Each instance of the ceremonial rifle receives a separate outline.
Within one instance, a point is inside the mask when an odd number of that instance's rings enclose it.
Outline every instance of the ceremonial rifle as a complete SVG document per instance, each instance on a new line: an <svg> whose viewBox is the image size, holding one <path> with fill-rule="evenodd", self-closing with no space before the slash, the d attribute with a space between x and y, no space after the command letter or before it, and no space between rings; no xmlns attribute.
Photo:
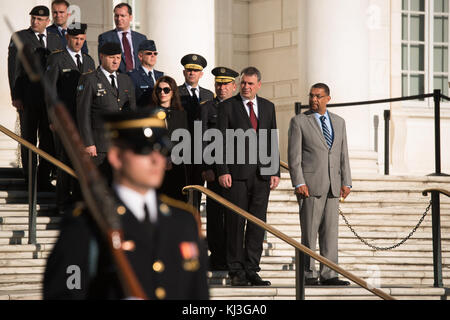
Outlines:
<svg viewBox="0 0 450 320"><path fill-rule="evenodd" d="M30 80L41 84L48 99L49 104L48 113L50 119L65 148L77 175L85 202L94 221L99 228L108 244L112 258L116 264L121 285L127 298L147 299L146 295L139 282L128 260L122 247L123 243L123 232L121 226L119 214L124 212L125 208L118 203L113 195L104 178L100 173L90 157L85 151L85 146L73 121L64 104L59 101L57 94L50 85L48 80L44 77L42 67L29 45L23 44L18 34L14 32L9 19L5 16L5 21L13 35L12 39L17 49L19 58Z"/></svg>

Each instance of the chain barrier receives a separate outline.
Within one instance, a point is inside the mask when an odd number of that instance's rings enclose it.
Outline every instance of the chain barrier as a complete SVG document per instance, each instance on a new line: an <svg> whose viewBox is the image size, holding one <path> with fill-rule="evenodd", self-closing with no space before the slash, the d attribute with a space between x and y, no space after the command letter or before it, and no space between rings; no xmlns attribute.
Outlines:
<svg viewBox="0 0 450 320"><path fill-rule="evenodd" d="M344 220L344 221L349 228L356 237L363 243L373 249L377 251L385 251L394 249L398 247L404 243L411 238L423 221L425 217L428 213L431 207L432 203L431 199L429 203L429 204L425 210L424 214L423 214L418 223L407 236L398 243L389 247L380 247L373 245L359 235L350 224L340 208L338 209L340 214Z"/></svg>

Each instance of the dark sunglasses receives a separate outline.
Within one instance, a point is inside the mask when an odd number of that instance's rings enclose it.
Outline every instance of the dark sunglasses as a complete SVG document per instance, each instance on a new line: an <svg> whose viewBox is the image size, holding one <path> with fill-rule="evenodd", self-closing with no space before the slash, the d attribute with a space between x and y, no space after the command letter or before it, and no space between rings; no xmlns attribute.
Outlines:
<svg viewBox="0 0 450 320"><path fill-rule="evenodd" d="M167 87L161 88L162 87L157 87L156 89L156 93L159 94L162 92L166 93L164 94L169 94L171 92L171 88Z"/></svg>
<svg viewBox="0 0 450 320"><path fill-rule="evenodd" d="M144 52L144 54L148 56L151 55L157 56L158 54L158 52Z"/></svg>

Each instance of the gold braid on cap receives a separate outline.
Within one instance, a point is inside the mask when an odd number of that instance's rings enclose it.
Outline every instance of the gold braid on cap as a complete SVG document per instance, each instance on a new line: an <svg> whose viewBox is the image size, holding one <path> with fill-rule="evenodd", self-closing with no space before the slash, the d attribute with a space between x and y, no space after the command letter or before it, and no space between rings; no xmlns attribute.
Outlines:
<svg viewBox="0 0 450 320"><path fill-rule="evenodd" d="M234 77L226 76L217 76L215 79L216 82L221 83L226 83L230 82L235 81L235 78Z"/></svg>
<svg viewBox="0 0 450 320"><path fill-rule="evenodd" d="M105 128L109 130L116 129L124 129L143 128L147 127L166 128L165 123L165 121L158 118L155 118L151 117L153 118L148 118L133 120L127 120L119 122L112 123L110 122L105 124Z"/></svg>
<svg viewBox="0 0 450 320"><path fill-rule="evenodd" d="M198 70L202 71L203 69L204 68L200 65L196 64L187 64L183 67L185 67L185 69L191 69Z"/></svg>

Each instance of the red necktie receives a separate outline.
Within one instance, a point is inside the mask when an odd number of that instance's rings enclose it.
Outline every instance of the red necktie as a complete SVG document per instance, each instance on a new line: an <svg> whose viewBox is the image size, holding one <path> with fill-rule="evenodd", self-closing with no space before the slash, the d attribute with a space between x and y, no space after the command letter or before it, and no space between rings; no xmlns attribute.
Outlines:
<svg viewBox="0 0 450 320"><path fill-rule="evenodd" d="M123 32L122 37L122 41L124 50L125 58L126 70L127 72L134 69L133 60L131 52L131 48L127 37L128 32Z"/></svg>
<svg viewBox="0 0 450 320"><path fill-rule="evenodd" d="M250 121L255 131L257 131L258 127L258 121L253 108L253 102L251 101L250 100L247 104L248 108L249 106L250 114Z"/></svg>

